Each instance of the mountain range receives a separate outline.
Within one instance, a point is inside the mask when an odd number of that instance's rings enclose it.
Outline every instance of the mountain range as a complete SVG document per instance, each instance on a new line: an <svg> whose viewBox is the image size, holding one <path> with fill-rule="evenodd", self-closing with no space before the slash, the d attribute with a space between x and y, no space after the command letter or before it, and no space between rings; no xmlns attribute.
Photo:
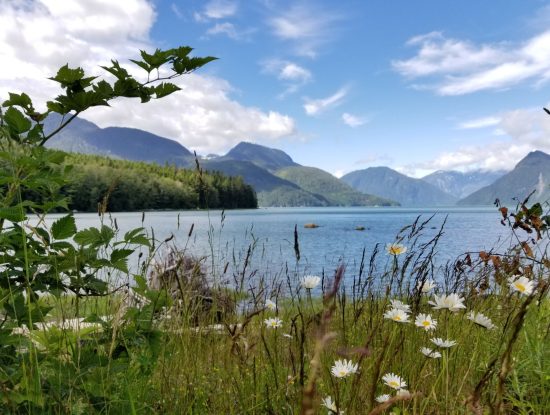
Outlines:
<svg viewBox="0 0 550 415"><path fill-rule="evenodd" d="M209 155L198 160L203 169L221 172L228 175L239 175L257 191L259 206L393 206L397 205L412 206L490 205L497 198L507 202L521 198L535 190L534 199L543 200L550 198L550 155L537 151L529 154L509 172L474 171L466 173L454 171L437 171L421 179L412 178L387 167L373 167L348 173L340 179L321 169L300 165L283 151L248 142L241 142L224 155ZM101 128L85 119L75 118L69 125L48 142L46 146L72 152L103 155L115 158L167 164L190 168L195 167L195 157L187 148L175 141L138 129L115 127ZM50 116L45 123L45 133L55 130L61 121L60 116Z"/></svg>

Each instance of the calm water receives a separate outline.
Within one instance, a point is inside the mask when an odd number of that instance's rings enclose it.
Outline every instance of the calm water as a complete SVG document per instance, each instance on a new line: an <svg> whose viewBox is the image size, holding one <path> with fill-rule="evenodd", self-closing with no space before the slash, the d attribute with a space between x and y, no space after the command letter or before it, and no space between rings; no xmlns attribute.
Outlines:
<svg viewBox="0 0 550 415"><path fill-rule="evenodd" d="M287 265L291 269L297 269L294 253L294 225L298 227L301 258L298 266L299 272L319 274L324 270L331 273L340 261L346 262L349 270L357 268L363 249L369 254L377 243L384 245L394 240L397 233L401 228L412 223L420 215L424 220L436 213L425 232L427 239L436 234L445 218L444 235L439 245L437 257L442 263L467 251L489 250L494 247L507 246L509 231L499 223L499 212L494 208L453 208L432 209L380 208L265 208L254 210L242 210L226 211L222 220L222 211L146 212L143 225L150 232L154 230L155 237L160 240L174 235L173 243L198 256L209 256L208 262L223 267L226 262L241 268L249 245L253 245L250 269L257 269L263 273L277 274ZM113 213L112 217L122 232L142 225L142 213ZM100 225L98 214L76 214L78 229ZM304 224L313 222L320 226L315 229L305 229ZM189 229L194 224L193 235L188 239ZM354 230L358 226L366 227L364 231ZM216 261L210 261L213 255Z"/></svg>

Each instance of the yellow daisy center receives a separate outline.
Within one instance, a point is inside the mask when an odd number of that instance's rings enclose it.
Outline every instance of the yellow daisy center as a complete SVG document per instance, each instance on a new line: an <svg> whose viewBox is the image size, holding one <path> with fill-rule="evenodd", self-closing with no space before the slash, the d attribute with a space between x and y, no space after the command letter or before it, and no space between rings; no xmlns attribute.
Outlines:
<svg viewBox="0 0 550 415"><path fill-rule="evenodd" d="M400 315L396 315L395 317L394 315L394 320L397 321L401 321L401 317Z"/></svg>
<svg viewBox="0 0 550 415"><path fill-rule="evenodd" d="M422 323L423 326L426 327L430 326L431 325L429 321L428 320L424 320Z"/></svg>
<svg viewBox="0 0 550 415"><path fill-rule="evenodd" d="M400 386L400 384L398 382L393 380L394 381L390 381L389 384L389 386L396 388Z"/></svg>
<svg viewBox="0 0 550 415"><path fill-rule="evenodd" d="M343 377L347 375L347 370L343 369L342 368L339 372L339 374L342 378Z"/></svg>
<svg viewBox="0 0 550 415"><path fill-rule="evenodd" d="M524 284L517 282L514 284L517 290L521 292L524 292L526 290L526 286Z"/></svg>

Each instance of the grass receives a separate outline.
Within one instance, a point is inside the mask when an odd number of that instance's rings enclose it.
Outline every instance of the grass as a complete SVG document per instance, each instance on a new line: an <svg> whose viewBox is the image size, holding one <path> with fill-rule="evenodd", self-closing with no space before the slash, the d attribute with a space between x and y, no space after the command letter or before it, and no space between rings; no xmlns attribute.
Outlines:
<svg viewBox="0 0 550 415"><path fill-rule="evenodd" d="M465 256L441 267L435 266L439 235L428 242L420 236L428 222L417 222L399 233L396 241L408 249L394 256L376 249L370 258L362 258L358 272L348 275L342 265L332 276L325 276L320 286L310 290L301 287L301 275L288 269L275 280L259 276L263 274L243 263L236 279L244 282L234 289L212 287L201 267L187 265L167 271L162 264L147 269L132 291L138 292L130 298L123 290L104 297L42 296L40 305L52 307L46 319L57 321L81 317L93 325L74 330L52 327L47 331L35 330L29 335L33 342L19 348L21 355L29 348L37 350L37 373L26 373L27 391L34 388L35 396L18 403L11 390L0 404L8 412L39 413L284 414L332 413L322 403L329 395L338 409L348 414L442 414L491 413L550 414L550 302L548 298L548 263L527 257L513 247L496 261L482 255L478 261ZM458 293L466 307L455 312L433 308L433 292L423 293L418 284L436 280L438 294ZM522 295L511 288L508 278L517 273L538 284L532 295ZM410 306L409 322L403 323L384 317L396 298ZM345 358L359 369L340 379L331 373L334 363ZM383 382L382 377L391 372L406 381L406 391L398 393ZM488 316L496 327L489 330L465 318L471 310ZM437 323L436 329L428 331L414 325L415 315L428 313ZM158 290L144 286L145 276L154 273L169 278ZM451 348L439 348L431 341L434 337L456 341ZM428 358L419 351L424 346L442 353L440 358ZM276 317L282 320L281 328L269 328L264 320ZM274 311L265 306L267 298L278 304ZM391 398L382 404L378 398L387 393Z"/></svg>

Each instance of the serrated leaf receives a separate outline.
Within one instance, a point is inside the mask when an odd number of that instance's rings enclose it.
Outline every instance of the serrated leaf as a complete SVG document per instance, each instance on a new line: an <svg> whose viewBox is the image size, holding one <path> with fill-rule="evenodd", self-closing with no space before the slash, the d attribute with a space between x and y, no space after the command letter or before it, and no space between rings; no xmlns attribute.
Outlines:
<svg viewBox="0 0 550 415"><path fill-rule="evenodd" d="M100 244L102 239L99 229L92 227L87 229L80 231L74 236L74 241L78 244L83 246Z"/></svg>
<svg viewBox="0 0 550 415"><path fill-rule="evenodd" d="M12 206L0 208L0 218L13 222L19 222L23 221L27 218L23 209L20 205L16 206Z"/></svg>
<svg viewBox="0 0 550 415"><path fill-rule="evenodd" d="M162 83L154 87L154 91L157 99L160 98L167 96L177 91L181 90L181 88L174 84L170 83Z"/></svg>
<svg viewBox="0 0 550 415"><path fill-rule="evenodd" d="M3 116L3 120L7 125L10 130L17 134L21 134L30 130L32 124L30 120L25 117L23 113L14 107L10 107L6 111Z"/></svg>
<svg viewBox="0 0 550 415"><path fill-rule="evenodd" d="M127 258L129 256L135 251L131 249L114 249L111 254L111 262L114 263Z"/></svg>
<svg viewBox="0 0 550 415"><path fill-rule="evenodd" d="M73 215L68 215L59 219L53 223L51 229L53 237L58 240L65 239L72 237L77 231L75 220Z"/></svg>

